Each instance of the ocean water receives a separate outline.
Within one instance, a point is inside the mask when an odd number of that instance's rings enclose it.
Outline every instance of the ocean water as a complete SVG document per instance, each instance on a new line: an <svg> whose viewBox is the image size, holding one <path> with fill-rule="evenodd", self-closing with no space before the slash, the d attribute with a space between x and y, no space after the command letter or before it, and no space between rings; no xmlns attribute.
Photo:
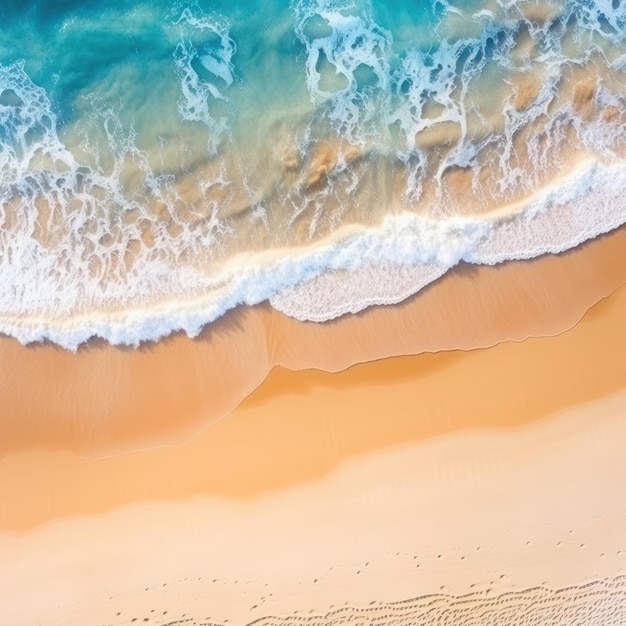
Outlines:
<svg viewBox="0 0 626 626"><path fill-rule="evenodd" d="M293 317L321 321L374 304L398 303L461 262L491 264L565 250L626 223L626 2L622 0L401 0L394 2L355 0L173 0L3 0L0 13L0 331L25 343L47 339L71 349L97 335L113 343L136 344L182 329L192 336L232 307L266 301Z"/></svg>

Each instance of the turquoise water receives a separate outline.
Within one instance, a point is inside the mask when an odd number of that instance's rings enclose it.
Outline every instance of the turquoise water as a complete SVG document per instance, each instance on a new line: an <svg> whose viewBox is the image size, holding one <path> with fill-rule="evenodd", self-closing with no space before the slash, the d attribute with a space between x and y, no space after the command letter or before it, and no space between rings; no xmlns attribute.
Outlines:
<svg viewBox="0 0 626 626"><path fill-rule="evenodd" d="M295 317L324 320L375 303L392 303L417 290L461 260L487 264L563 250L626 222L623 200L626 96L626 4L620 0L566 0L549 4L515 0L400 1L298 0L293 2L3 1L0 11L0 328L26 342L48 338L71 348L95 334L122 344L154 339L181 328L192 334L234 306L267 300ZM403 280L373 281L377 271L392 276L401 267ZM340 285L347 274L352 275L349 294Z"/></svg>

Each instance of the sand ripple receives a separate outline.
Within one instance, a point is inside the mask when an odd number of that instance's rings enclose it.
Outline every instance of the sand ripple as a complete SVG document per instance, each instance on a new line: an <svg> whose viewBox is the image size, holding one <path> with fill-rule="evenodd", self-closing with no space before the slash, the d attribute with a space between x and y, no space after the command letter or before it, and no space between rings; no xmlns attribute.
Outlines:
<svg viewBox="0 0 626 626"><path fill-rule="evenodd" d="M267 616L250 622L247 626L402 626L430 625L480 626L501 624L523 626L554 624L566 624L570 626L617 626L626 622L626 576L620 576L613 579L606 579L555 590L542 587L537 587L490 597L489 591L466 594L459 596L444 594L423 596L400 602L378 604L364 608L345 607L316 615ZM215 622L187 618L169 622L164 626L224 626Z"/></svg>

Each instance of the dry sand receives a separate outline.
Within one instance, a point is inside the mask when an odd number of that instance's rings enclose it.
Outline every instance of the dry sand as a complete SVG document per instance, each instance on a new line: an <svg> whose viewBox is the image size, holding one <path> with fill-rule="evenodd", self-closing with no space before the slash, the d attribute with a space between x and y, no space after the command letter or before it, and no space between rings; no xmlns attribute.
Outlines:
<svg viewBox="0 0 626 626"><path fill-rule="evenodd" d="M247 623L266 616L319 616L313 624L334 623L319 617L347 606L385 616L379 623L434 624L439 617L449 624L546 624L614 626L625 623L626 600L626 566L626 505L620 483L626 469L623 444L626 433L626 393L621 393L518 429L477 429L373 451L348 460L323 478L242 500L211 496L147 503L96 516L59 521L31 533L0 534L0 586L3 596L3 622L15 626L39 624L73 626L132 623L133 618L155 624ZM443 594L425 621L417 622L415 616L428 594ZM581 586L599 580L601 584L554 595L548 590L570 585ZM404 622L394 621L401 609L413 617ZM402 605L382 606L416 597L422 599ZM347 621L355 626L370 622ZM485 623L485 613L495 621Z"/></svg>
<svg viewBox="0 0 626 626"><path fill-rule="evenodd" d="M620 480L626 473L626 367L626 287L596 305L569 332L479 350L443 352L364 363L339 374L278 368L235 412L181 447L163 447L92 460L82 459L77 452L101 453L183 440L232 405L260 381L271 364L341 369L352 363L399 353L494 344L499 340L557 333L575 324L587 308L626 282L626 229L561 256L491 268L462 268L403 306L374 310L322 326L294 322L264 307L240 310L195 342L179 337L136 352L95 345L73 356L48 345L28 350L7 339L2 342L2 457L0 467L0 624L67 626L144 623L246 623L270 615L286 618L298 610L316 623L368 624L368 614L382 624L420 623L483 624L487 618L507 624L551 623L614 625L626 622L626 502Z"/></svg>

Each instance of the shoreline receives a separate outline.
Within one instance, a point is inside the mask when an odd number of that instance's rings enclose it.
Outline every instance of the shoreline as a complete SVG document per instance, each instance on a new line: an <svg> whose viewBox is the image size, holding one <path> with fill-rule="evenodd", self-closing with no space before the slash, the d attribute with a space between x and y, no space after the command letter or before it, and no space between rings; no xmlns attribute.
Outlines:
<svg viewBox="0 0 626 626"><path fill-rule="evenodd" d="M626 287L595 305L573 329L555 336L502 343L490 348L467 351L449 351L391 358L360 364L338 374L316 370L294 371L276 367L261 385L226 418L202 429L184 444L190 422L169 419L157 432L148 414L132 426L143 429L143 451L126 454L119 452L90 460L71 451L72 435L91 441L112 433L89 431L90 423L84 419L73 432L64 424L55 424L65 448L41 445L41 433L34 430L33 423L13 422L4 426L5 442L21 430L21 444L5 450L0 481L0 499L6 504L0 514L0 528L17 530L32 528L55 518L98 513L136 501L190 497L207 493L244 499L291 484L316 480L332 472L342 459L356 457L374 449L396 446L406 442L440 437L461 430L517 427L540 420L555 412L618 392L626 383L625 375L614 365L626 350L626 336L621 325L626 307ZM164 440L179 438L180 445L164 445ZM128 436L128 425L123 429L116 437ZM577 355L586 355L583 363Z"/></svg>
<svg viewBox="0 0 626 626"><path fill-rule="evenodd" d="M551 336L573 327L588 309L626 283L626 227L565 253L493 267L460 266L410 300L399 305L373 308L323 324L295 321L265 305L239 308L206 329L193 341L182 334L137 349L113 347L99 340L74 355L51 344L24 347L11 338L0 338L0 391L6 408L0 418L4 436L0 446L0 454L29 449L68 450L93 458L125 453L155 446L182 445L230 413L263 382L274 365L293 370L312 369L343 371L352 365L399 355L480 348L534 336Z"/></svg>
<svg viewBox="0 0 626 626"><path fill-rule="evenodd" d="M82 289L71 283L67 291L57 284L55 296L65 315L24 315L24 311L41 310L43 284L37 292L20 284L1 294L5 309L0 318L0 330L25 345L44 340L73 351L100 338L113 345L138 347L141 343L164 340L181 331L194 338L236 308L270 302L274 308L300 321L328 322L346 313L357 313L371 306L397 304L417 294L462 262L478 268L538 258L548 254L561 254L625 226L626 216L619 207L618 197L626 180L626 173L621 160L609 166L589 156L571 171L520 201L491 210L486 219L456 215L441 217L405 211L387 214L376 228L361 224L346 224L321 240L291 249L288 256L281 247L262 252L239 252L217 263L217 275L207 275L205 269L190 264L180 278L180 284L169 292L147 274L126 271L131 278L126 284L104 284L88 279ZM85 314L81 312L80 300L92 302L101 311ZM125 308L126 297L136 302L154 301L148 308ZM30 277L31 282L46 279L36 274L36 263ZM184 298L181 294L200 290L203 295ZM399 285L390 286L392 274L398 274ZM376 264L369 264L366 259L376 259ZM341 289L341 299L333 294ZM352 294L345 286L352 283Z"/></svg>
<svg viewBox="0 0 626 626"><path fill-rule="evenodd" d="M336 617L395 619L399 606L411 620L426 600L436 615L476 619L485 612L545 619L566 610L575 626L617 626L624 606L623 577L626 573L625 505L617 477L626 473L622 442L626 437L626 373L619 367L626 349L625 229L563 256L450 275L405 307L383 307L325 325L298 323L265 307L243 310L201 340L176 339L141 350L116 349L100 344L73 355L48 345L32 350L1 340L4 390L47 410L56 401L56 414L3 415L3 453L0 459L0 583L3 617L15 626L126 626L133 621L152 624L295 624L310 618L315 626ZM228 417L208 426L205 413L183 419L185 409L214 400L210 390L222 390L224 406L233 388L232 373L252 382L271 361L282 363ZM423 353L364 362L337 374L314 369L289 370L286 366L341 368L352 359L417 347ZM429 346L470 345L504 335L510 338L491 347L427 352ZM115 407L88 420L82 411ZM143 391L147 404L123 404ZM555 335L523 339L533 329ZM98 399L112 396L116 403L100 408ZM101 453L90 459L78 455L87 448ZM209 388L206 371L220 377ZM474 294L474 307L464 305L468 293ZM185 389L196 389L196 397L181 395ZM125 384L130 396L116 395Z"/></svg>

